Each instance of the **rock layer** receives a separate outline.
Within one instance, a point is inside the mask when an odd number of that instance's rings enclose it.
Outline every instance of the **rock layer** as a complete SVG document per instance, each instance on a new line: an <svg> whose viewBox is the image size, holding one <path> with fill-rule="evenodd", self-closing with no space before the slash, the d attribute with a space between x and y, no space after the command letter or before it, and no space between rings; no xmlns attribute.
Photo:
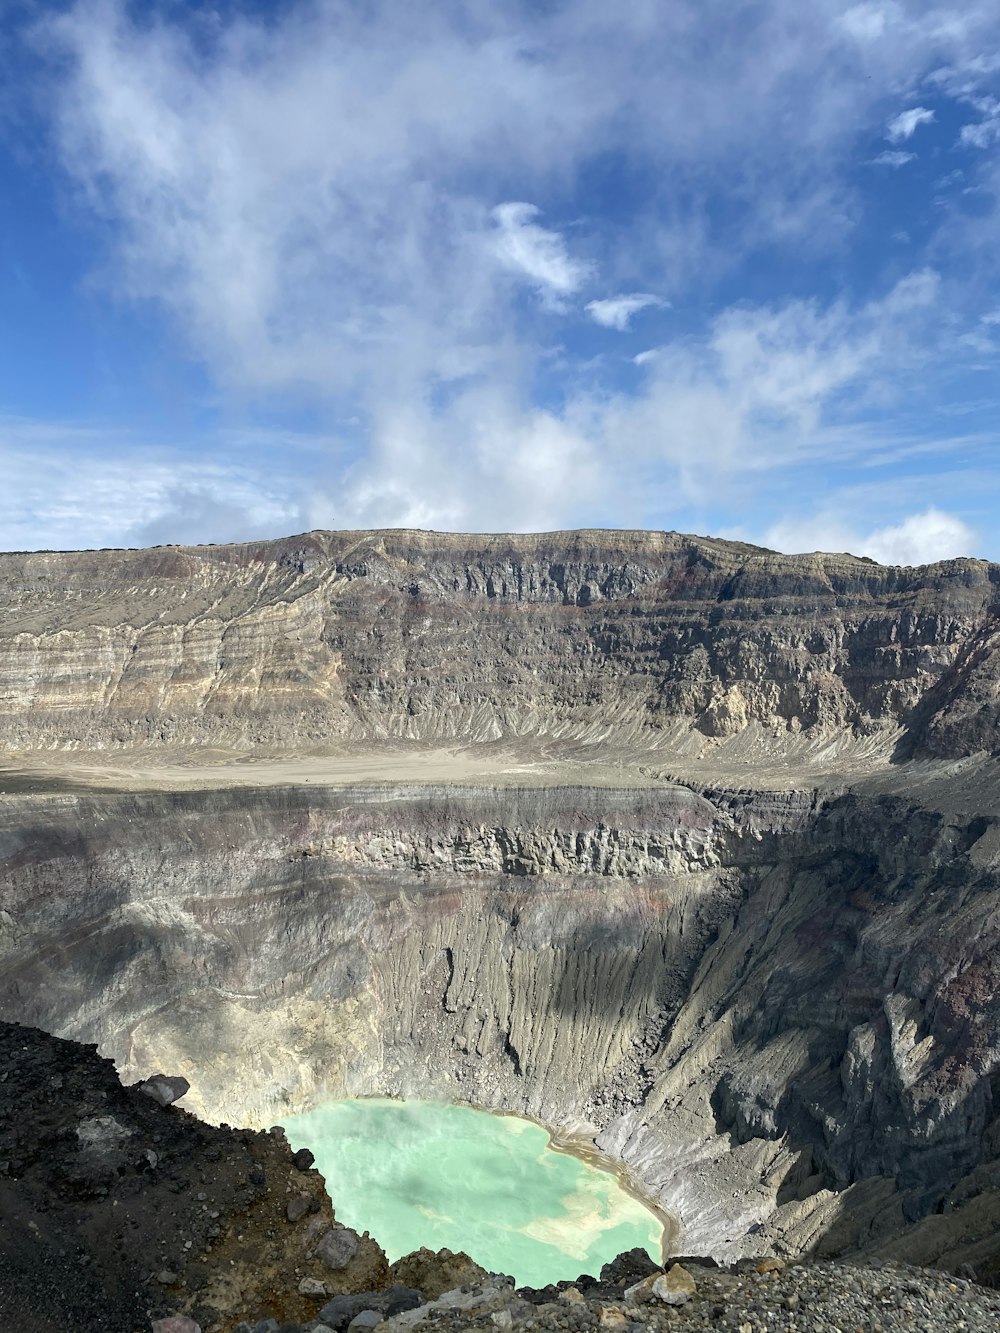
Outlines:
<svg viewBox="0 0 1000 1333"><path fill-rule="evenodd" d="M503 736L548 735L594 740L614 735L656 744L673 722L691 731L694 747L759 726L790 733L897 736L907 751L952 757L997 745L998 569L984 562L960 559L917 570L884 567L848 556L784 556L746 545L667 533L591 532L482 537L393 531L369 533L312 533L282 541L236 546L0 556L6 611L0 637L0 744L17 749L209 744L247 749L386 737L492 739Z"/></svg>

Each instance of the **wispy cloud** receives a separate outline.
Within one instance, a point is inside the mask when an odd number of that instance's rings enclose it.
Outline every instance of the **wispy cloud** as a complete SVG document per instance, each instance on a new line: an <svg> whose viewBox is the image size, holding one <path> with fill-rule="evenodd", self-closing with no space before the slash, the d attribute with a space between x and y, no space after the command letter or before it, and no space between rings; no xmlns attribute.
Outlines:
<svg viewBox="0 0 1000 1333"><path fill-rule="evenodd" d="M959 517L932 506L897 523L860 532L852 526L847 515L839 516L828 510L807 520L800 519L776 523L765 534L764 543L789 553L808 551L841 551L872 558L882 564L910 566L976 554L980 541L974 530Z"/></svg>
<svg viewBox="0 0 1000 1333"><path fill-rule="evenodd" d="M838 17L837 22L844 31L860 43L866 44L874 42L882 37L891 21L892 7L887 4L871 3L855 4Z"/></svg>
<svg viewBox="0 0 1000 1333"><path fill-rule="evenodd" d="M269 525L395 523L474 528L572 525L583 521L677 523L719 495L838 462L845 438L873 458L895 445L887 416L957 322L953 288L922 267L924 229L912 225L914 275L886 291L900 254L870 265L872 287L834 289L833 265L821 300L788 300L781 270L804 254L811 276L826 253L843 253L863 218L859 164L890 106L917 95L929 70L951 70L934 96L980 96L979 57L998 28L994 6L974 0L959 11L893 0L844 6L843 0L774 0L741 8L723 0L609 7L600 0L427 7L293 2L258 20L255 7L131 6L120 0L70 0L36 26L37 49L54 64L48 100L69 213L84 214L106 247L96 284L165 315L226 405L307 405L322 421L349 420L343 454L259 470L204 438L213 463L170 462L138 449L130 482L122 453L87 446L88 486L53 490L46 510L40 473L14 462L4 478L30 496L35 529L46 543L77 523L83 540L259 530ZM678 315L621 383L572 353L581 313L616 331L662 299L673 298ZM914 105L889 122L889 141L906 143L934 113ZM611 163L622 169L627 192L580 192ZM27 540L13 500L2 513L12 542ZM913 155L893 148L874 161L901 168ZM124 498L104 504L105 484Z"/></svg>
<svg viewBox="0 0 1000 1333"><path fill-rule="evenodd" d="M646 293L635 293L594 300L588 303L585 308L593 320L602 326L624 332L628 328L633 315L649 307L662 307L668 303L653 295Z"/></svg>
<svg viewBox="0 0 1000 1333"><path fill-rule="evenodd" d="M243 540L276 535L302 527L301 481L276 480L271 466L241 462L239 440L226 445L218 440L211 461L178 458L177 450L138 441L131 435L95 427L0 418L0 467L6 482L0 494L0 549L74 549L166 543Z"/></svg>
<svg viewBox="0 0 1000 1333"><path fill-rule="evenodd" d="M893 143L910 139L920 125L930 123L935 120L935 111L922 107L915 107L905 110L889 121L886 128L886 138Z"/></svg>
<svg viewBox="0 0 1000 1333"><path fill-rule="evenodd" d="M535 220L541 212L534 204L520 202L508 202L498 206L492 211L497 230L495 242L496 253L502 265L530 282L543 297L565 297L577 291L589 276L592 267L587 263L570 257L564 238L560 233L543 228Z"/></svg>
<svg viewBox="0 0 1000 1333"><path fill-rule="evenodd" d="M643 4L613 15L594 0L527 9L488 2L466 23L448 6L434 6L419 25L386 0L366 8L294 3L266 22L163 11L147 23L118 0L75 4L37 27L37 44L59 64L51 95L63 167L103 226L110 259L103 272L119 293L168 310L189 345L229 390L374 393L406 381L418 395L429 380L477 372L524 334L511 310L511 271L558 301L583 288L587 254L605 254L604 273L623 272L627 255L641 256L645 290L661 279L694 290L707 268L758 244L838 245L853 226L842 188L829 173L889 91L929 60L959 62L978 31L969 19L961 36L899 22L898 5L856 6L845 31L839 0L803 5L781 0L737 17L723 0L669 10ZM650 229L647 218L609 230L591 216L579 218L572 245L540 215L564 217L565 192L586 162L623 152L652 180L670 178L678 184L677 206ZM704 182L738 204L740 227L719 236L705 223L694 182ZM840 47L863 31L875 39L863 68L841 58ZM735 40L711 42L721 24Z"/></svg>
<svg viewBox="0 0 1000 1333"><path fill-rule="evenodd" d="M882 165L897 169L916 159L916 154L905 151L885 150L872 159L872 165Z"/></svg>
<svg viewBox="0 0 1000 1333"><path fill-rule="evenodd" d="M960 132L959 141L964 146L980 149L986 149L1000 140L1000 99L994 97L972 98L975 109L981 114L981 120L963 126Z"/></svg>
<svg viewBox="0 0 1000 1333"><path fill-rule="evenodd" d="M642 360L644 382L638 392L574 396L561 410L531 408L512 388L471 386L440 410L396 404L379 414L370 454L329 498L316 497L324 512L342 521L481 528L495 526L506 513L509 526L564 526L567 522L662 523L658 497L669 495L672 506L690 508L783 473L844 459L845 441L868 397L882 406L904 393L919 370L918 341L925 321L932 320L939 279L932 271L917 271L880 298L859 308L804 302L725 310L703 338L668 344ZM858 447L870 452L874 442L866 437Z"/></svg>
<svg viewBox="0 0 1000 1333"><path fill-rule="evenodd" d="M0 507L0 546L91 546L253 538L314 527L410 526L459 530L532 530L581 525L666 526L693 520L708 502L757 503L776 487L813 493L794 479L890 454L895 432L882 439L864 423L864 403L909 398L921 375L922 325L934 319L937 279L931 272L916 272L873 302L858 307L801 302L724 310L703 337L668 343L643 364L643 383L637 392L578 394L558 408L538 408L515 383L468 380L441 403L388 394L373 415L365 452L348 468L291 440L270 442L283 451L283 468L267 463L265 442L234 433L213 442L211 461L171 458L170 451L92 429L38 430L23 422L0 423L0 466L8 483ZM767 544L850 549L903 560L905 542L919 540L936 557L951 526L913 525L903 516L860 531L844 525L787 522ZM933 444L914 445L932 459ZM940 449L969 449L943 441ZM888 487L882 509L894 503Z"/></svg>

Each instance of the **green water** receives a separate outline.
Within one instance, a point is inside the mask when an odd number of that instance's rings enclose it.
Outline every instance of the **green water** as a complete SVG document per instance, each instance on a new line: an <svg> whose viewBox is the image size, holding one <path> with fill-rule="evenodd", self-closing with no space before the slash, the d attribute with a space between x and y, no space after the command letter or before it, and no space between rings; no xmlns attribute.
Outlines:
<svg viewBox="0 0 1000 1333"><path fill-rule="evenodd" d="M550 1147L547 1132L532 1122L449 1104L365 1099L332 1103L282 1122L293 1148L310 1147L326 1180L339 1222L372 1233L392 1260L423 1246L465 1251L487 1270L512 1274L520 1285L540 1286L586 1272L597 1275L602 1264L621 1252L640 1245L658 1261L663 1227L655 1216L621 1187L616 1176Z"/></svg>

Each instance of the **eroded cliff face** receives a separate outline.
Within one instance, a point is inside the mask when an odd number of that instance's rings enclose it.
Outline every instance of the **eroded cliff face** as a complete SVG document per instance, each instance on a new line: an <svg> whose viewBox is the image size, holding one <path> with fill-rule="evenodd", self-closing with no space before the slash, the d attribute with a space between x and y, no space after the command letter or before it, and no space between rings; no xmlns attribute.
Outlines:
<svg viewBox="0 0 1000 1333"><path fill-rule="evenodd" d="M192 1080L189 1103L210 1119L261 1125L329 1097L373 1093L458 1099L529 1114L565 1131L593 1135L682 1226L679 1248L731 1256L777 1243L793 1250L878 1245L962 1192L974 1209L992 1208L1000 1182L997 1071L1000 1060L1000 828L993 766L985 761L962 772L981 797L978 813L948 807L933 784L918 800L885 777L847 792L804 790L392 787L9 795L0 804L5 905L0 1014L101 1044L129 1081L166 1066ZM988 1263L996 1242L974 1231L959 1243L951 1236L924 1257Z"/></svg>
<svg viewBox="0 0 1000 1333"><path fill-rule="evenodd" d="M907 753L953 757L997 746L998 570L983 562L962 559L918 570L887 568L848 556L784 556L741 544L662 533L592 532L478 537L395 531L377 533L313 533L283 541L239 546L0 556L6 610L0 630L0 743L9 749L149 747L194 744L242 749L303 747L387 737L480 740L519 735L631 740L693 752L756 727L772 733L822 737L879 736Z"/></svg>

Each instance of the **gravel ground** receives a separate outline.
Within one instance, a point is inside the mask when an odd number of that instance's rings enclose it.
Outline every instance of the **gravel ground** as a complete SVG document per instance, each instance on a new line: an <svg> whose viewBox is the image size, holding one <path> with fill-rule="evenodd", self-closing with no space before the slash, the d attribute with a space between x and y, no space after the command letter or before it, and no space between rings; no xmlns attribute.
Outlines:
<svg viewBox="0 0 1000 1333"><path fill-rule="evenodd" d="M655 1272L636 1284L636 1272L626 1275L634 1251L603 1269L601 1282L588 1277L542 1291L516 1290L510 1278L496 1277L446 1293L439 1301L383 1319L362 1305L334 1301L319 1311L318 1318L299 1326L267 1321L238 1325L237 1333L418 1333L473 1333L478 1330L510 1330L514 1333L650 1333L706 1329L722 1333L899 1333L996 1333L1000 1328L1000 1293L969 1280L936 1271L892 1264L808 1263L785 1267L777 1260L764 1260L757 1269L748 1264L738 1271L717 1269L690 1260L682 1271L674 1269L667 1278L686 1291L678 1304L668 1304L648 1289L660 1275Z"/></svg>

